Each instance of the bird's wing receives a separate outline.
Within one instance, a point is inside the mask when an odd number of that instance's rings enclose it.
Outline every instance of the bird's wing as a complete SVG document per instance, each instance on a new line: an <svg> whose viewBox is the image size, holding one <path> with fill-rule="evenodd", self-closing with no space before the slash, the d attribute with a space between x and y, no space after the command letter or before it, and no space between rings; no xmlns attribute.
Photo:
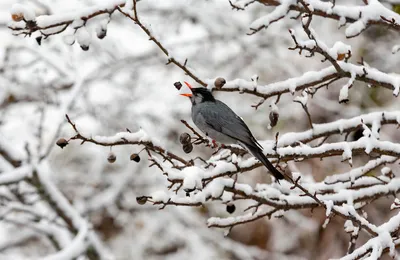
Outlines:
<svg viewBox="0 0 400 260"><path fill-rule="evenodd" d="M207 102L203 104L209 107L201 111L207 111L201 114L207 124L215 130L243 143L248 145L255 146L255 145L262 149L261 145L256 141L248 127L242 119L224 103L218 100L215 102Z"/></svg>

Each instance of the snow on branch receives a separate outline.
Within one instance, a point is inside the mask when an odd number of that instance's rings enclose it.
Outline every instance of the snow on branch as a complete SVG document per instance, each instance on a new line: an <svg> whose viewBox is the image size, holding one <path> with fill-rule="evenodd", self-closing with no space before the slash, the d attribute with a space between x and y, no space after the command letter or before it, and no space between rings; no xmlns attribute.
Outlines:
<svg viewBox="0 0 400 260"><path fill-rule="evenodd" d="M9 25L9 28L14 31L18 36L19 34L31 36L34 32L38 31L46 37L63 32L70 24L75 29L83 27L87 21L97 16L105 14L110 16L118 9L116 8L125 6L125 0L108 0L106 2L66 13L53 15L42 15L35 18L34 12L27 7L19 4L14 5L11 12L14 22ZM25 16L26 10L34 14L27 17ZM50 33L46 32L49 29L55 29Z"/></svg>
<svg viewBox="0 0 400 260"><path fill-rule="evenodd" d="M98 16L102 18L96 29L96 33L98 38L102 39L106 36L107 26L112 14L116 11L118 11L138 25L168 58L167 64L174 64L181 69L196 82L203 86L207 86L207 83L197 76L194 71L187 67L187 59L184 61L180 61L170 53L155 35L148 25L140 19L137 9L137 0L128 1L114 0L109 0L104 3L95 5L75 11L62 14L48 15L43 15L36 17L30 14L29 19L23 15L25 10L31 14L33 12L26 7L18 4L11 11L14 22L9 25L9 28L14 31L16 35L21 35L30 36L37 31L46 38L53 35L62 33L69 27L73 28L74 34L66 36L66 41L72 45L76 40L84 51L88 50L91 42L91 35L86 27L86 23L90 20Z"/></svg>
<svg viewBox="0 0 400 260"><path fill-rule="evenodd" d="M384 73L363 63L361 65L349 63L351 56L351 46L345 44L341 42L337 42L330 48L319 38L316 33L310 26L313 13L309 6L303 1L297 1L306 7L307 16L302 21L303 29L309 39L301 40L297 38L294 30L288 30L296 46L288 48L292 50L299 50L299 54L306 52L306 57L312 57L317 53L325 57L321 62L328 61L333 65L319 71L309 71L302 75L302 76L263 86L259 86L252 81L248 81L241 79L226 82L225 86L219 87L214 87L213 91L236 92L251 94L263 98L258 104L252 107L258 108L267 99L274 96L278 96L277 103L281 94L290 93L294 95L296 91L307 90L314 95L321 87L327 87L334 82L343 78L349 78L348 82L342 88L338 99L339 103L348 102L348 93L354 82L357 81L367 83L367 86L377 86L392 90L393 95L398 97L400 89L400 75L393 73Z"/></svg>
<svg viewBox="0 0 400 260"><path fill-rule="evenodd" d="M252 158L246 160L242 157L242 153L236 154L233 147L219 149L217 153L208 160L202 159L195 163L191 160L178 159L182 164L178 166L174 163L176 155L169 151L169 159L165 159L165 148L156 146L149 140L141 141L143 134L138 133L125 133L110 137L98 137L88 138L81 135L78 130L77 126L68 119L77 134L68 140L80 140L106 146L119 145L142 145L148 152L153 165L157 166L164 174L171 184L166 191L157 191L150 195L136 198L141 205L149 202L162 208L168 205L183 206L199 206L209 201L220 201L228 205L238 200L247 200L256 204L248 209L254 213L246 213L237 217L219 218L211 217L208 222L209 226L218 227L229 227L253 221L266 216L271 217L280 217L285 211L297 209L323 207L328 211L327 218L338 215L355 223L373 236L377 236L378 232L363 218L355 211L366 205L369 201L400 192L400 185L399 180L387 175L377 176L365 176L365 173L382 165L395 163L400 156L400 146L386 141L380 141L373 136L365 136L354 142L341 142L325 144L314 147L298 144L302 140L308 142L325 135L340 134L358 129L360 126L373 125L379 120L384 124L398 124L399 112L385 112L368 114L346 120L340 120L327 124L315 125L314 129L300 133L287 133L277 140L277 150L263 142L267 156L276 157L281 161L292 160L301 157L309 158L339 155L350 149L352 154L365 151L391 155L372 160L365 167L360 167L351 172L340 174L337 179L328 179L322 182L303 182L299 174L286 175L287 181L279 185L274 183L259 185L254 188L246 184L239 183L234 176L248 171L257 166L257 162ZM159 155L161 159L151 156L150 152ZM196 136L190 139L198 140Z"/></svg>
<svg viewBox="0 0 400 260"><path fill-rule="evenodd" d="M383 125L389 124L398 125L400 118L400 112L376 112L347 119L342 119L334 122L323 124L313 124L314 128L303 132L293 133L287 133L278 138L275 142L268 141L260 142L263 146L265 155L272 158L276 158L281 162L303 159L330 157L341 155L350 150L350 155L349 159L354 155L362 153L369 154L373 152L380 155L387 155L387 158L396 157L400 157L400 145L387 141L380 141L378 135L379 129L375 129L375 135L370 135L368 130L365 136L356 141L350 142L346 141L340 142L315 145L306 145L311 141L333 135L346 133L346 136L350 133L359 129L364 126L366 127L378 124ZM180 170L186 167L195 165L193 160L187 160L164 148L160 145L158 140L154 140L147 135L142 129L135 133L127 132L122 132L110 137L99 136L87 137L80 133L78 128L67 115L67 120L77 134L66 140L66 144L71 141L76 140L80 140L82 145L87 142L102 146L134 145L143 146L148 153L154 153L171 163L173 167ZM208 181L216 177L228 176L239 172L248 171L260 166L261 164L252 158L247 160L231 161L233 155L241 157L248 152L238 147L232 146L226 146L218 149L214 156L207 162L206 166L214 169L202 175L204 180ZM191 138L196 145L204 144L209 147L208 139L204 138L192 128L190 128L196 136ZM218 164L222 158L228 159L228 164L224 163L224 167ZM171 180L180 182L185 180L174 175ZM164 169L158 161L153 162L162 169ZM387 163L393 160L388 159Z"/></svg>
<svg viewBox="0 0 400 260"><path fill-rule="evenodd" d="M250 81L239 79L226 82L223 78L216 78L213 85L210 80L203 80L187 67L187 60L181 61L174 57L142 18L137 9L138 1L109 0L104 3L62 14L35 16L33 11L22 5L15 5L11 10L13 22L9 27L16 34L31 36L35 34L45 38L68 31L73 31L72 35L67 35L67 42L78 42L84 51L91 45L91 33L86 25L89 20L96 17L100 20L95 34L101 39L105 37L108 22L117 11L138 26L161 51L167 58L167 63L173 63L199 84L215 91L248 93L263 98L256 108L268 98L277 96L276 104L282 94L301 92L301 96L294 97L293 101L300 103L307 114L310 127L308 131L278 134L275 140L260 141L265 154L286 177L279 183L265 183L252 186L243 182L238 177L262 165L238 144L218 147L209 158L189 156L195 146L205 146L209 149L214 149L208 139L194 129L189 123L182 121L190 133L181 134L181 141L186 157L173 151L143 129L133 132L128 129L110 136L91 136L86 134L66 115L67 121L74 131L71 137L58 139L57 145L62 148L72 142L110 147L111 151L107 159L111 164L117 160L111 148L124 145L141 147L141 151L130 155L130 160L140 163L142 151L149 160L149 167L155 166L163 175L168 186L155 191L150 191L136 197L138 204L153 204L162 209L168 206L203 206L210 202L223 204L229 213L237 211L235 215L224 217L211 216L207 221L208 227L231 228L265 217L285 217L286 211L319 208L324 210L326 219L323 227L327 226L331 218L338 216L346 220L345 231L352 232L351 249L345 259L356 259L364 256L379 257L387 250L392 256L398 243L397 233L400 229L400 214L396 215L380 226L374 225L362 211L366 205L379 198L397 195L400 191L400 180L391 172L400 157L400 144L387 140L381 140L380 130L383 125L400 125L400 111L369 113L355 117L322 124L314 124L307 105L311 97L320 89L342 79L348 80L341 88L338 103L349 101L348 94L355 81L389 89L398 97L400 85L400 75L382 72L363 63L351 64L352 47L342 42L337 42L328 47L311 26L313 16L320 16L337 20L344 26L347 22L346 37L355 37L371 25L382 25L400 31L398 14L387 9L376 0L365 1L366 6L346 6L318 0L259 0L262 4L276 6L271 13L254 21L250 26L253 34L294 12L298 14L306 37L300 38L294 30L288 30L295 46L290 49L310 57L321 55L324 62L328 60L329 66L318 71L308 71L301 76L259 87L256 76ZM0 154L11 167L0 175L0 184L3 188L24 182L55 216L49 218L33 207L8 201L2 213L3 220L27 225L48 237L58 251L47 259L65 259L76 258L84 254L90 259L99 259L108 254L89 223L58 189L51 179L47 159L52 147L39 149L37 156L21 154L0 137ZM323 173L331 169L321 169L322 176L330 175L321 181L315 181L304 173L291 168L294 162L317 158L331 157L341 163L348 162L353 168L353 158L360 154L366 162L356 167L334 175ZM68 113L84 82L80 78L65 101L60 106L62 115ZM42 223L8 218L15 211L42 219ZM356 250L355 245L359 232L365 232L370 240ZM243 9L257 1L242 0L230 3L233 8ZM63 124L61 116L55 131L51 136L54 142ZM362 132L362 136L352 141L347 140L348 136L355 131ZM237 210L235 204L240 202L247 203L248 207L243 211ZM20 199L11 188L9 197ZM326 140L333 135L337 135L332 143ZM395 199L393 209L398 208L399 201ZM119 193L115 192L112 199L118 200ZM64 68L55 67L62 73ZM50 228L46 231L43 222ZM73 77L66 72L68 79Z"/></svg>
<svg viewBox="0 0 400 260"><path fill-rule="evenodd" d="M275 6L276 8L272 13L258 19L250 25L250 34L253 34L263 29L268 27L271 23L284 18L289 11L293 11L299 13L299 16L304 13L310 12L314 15L332 19L339 21L341 26L348 24L345 33L348 38L356 37L370 26L373 25L388 27L397 31L400 31L400 15L388 9L376 0L371 0L365 1L367 4L363 6L340 5L330 1L310 0L301 1L293 0L259 0L257 1L267 6ZM239 0L239 6L242 6L240 2ZM234 1L231 5L235 5Z"/></svg>

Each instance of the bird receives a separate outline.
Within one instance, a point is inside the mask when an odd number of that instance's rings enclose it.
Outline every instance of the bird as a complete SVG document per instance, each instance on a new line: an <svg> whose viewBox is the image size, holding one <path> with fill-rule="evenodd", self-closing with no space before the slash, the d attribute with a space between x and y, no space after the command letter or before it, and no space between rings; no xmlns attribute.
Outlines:
<svg viewBox="0 0 400 260"><path fill-rule="evenodd" d="M201 87L194 88L187 82L183 82L188 86L192 93L183 93L179 95L185 96L190 98L192 104L191 113L192 119L194 123L205 135L222 144L233 144L237 143L245 148L264 165L275 178L277 182L284 178L283 174L275 168L262 152L263 148L257 141L244 121L234 111L221 101L214 98L213 94L207 88Z"/></svg>

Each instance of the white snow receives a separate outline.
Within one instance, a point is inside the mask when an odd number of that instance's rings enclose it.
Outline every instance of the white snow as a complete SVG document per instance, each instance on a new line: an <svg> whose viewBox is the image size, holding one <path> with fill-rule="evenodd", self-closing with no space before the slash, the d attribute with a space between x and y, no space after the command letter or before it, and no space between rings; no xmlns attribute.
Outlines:
<svg viewBox="0 0 400 260"><path fill-rule="evenodd" d="M12 15L17 15L22 14L25 20L30 21L36 20L35 19L36 16L34 11L29 7L25 5L19 4L13 4L10 11Z"/></svg>
<svg viewBox="0 0 400 260"><path fill-rule="evenodd" d="M298 102L304 106L307 106L308 96L307 92L305 91L303 91L301 95L302 96L296 96L293 100L294 102Z"/></svg>
<svg viewBox="0 0 400 260"><path fill-rule="evenodd" d="M332 57L338 59L338 56L341 54L346 54L350 52L351 52L351 46L349 45L347 45L342 42L338 41L337 43L336 41L332 48L328 49L328 54Z"/></svg>
<svg viewBox="0 0 400 260"><path fill-rule="evenodd" d="M91 35L87 29L85 28L87 27L80 27L77 31L75 35L78 42L81 46L89 46L91 42Z"/></svg>

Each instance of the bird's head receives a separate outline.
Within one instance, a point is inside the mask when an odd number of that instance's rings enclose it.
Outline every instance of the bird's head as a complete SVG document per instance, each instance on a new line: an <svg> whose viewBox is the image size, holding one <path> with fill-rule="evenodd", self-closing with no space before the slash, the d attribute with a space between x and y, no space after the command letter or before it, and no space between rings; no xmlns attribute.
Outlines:
<svg viewBox="0 0 400 260"><path fill-rule="evenodd" d="M212 94L207 88L201 87L197 88L193 88L189 83L185 82L184 82L189 88L190 89L192 93L188 93L180 94L180 95L188 97L191 99L192 105L198 104L204 102L215 102L215 99Z"/></svg>

